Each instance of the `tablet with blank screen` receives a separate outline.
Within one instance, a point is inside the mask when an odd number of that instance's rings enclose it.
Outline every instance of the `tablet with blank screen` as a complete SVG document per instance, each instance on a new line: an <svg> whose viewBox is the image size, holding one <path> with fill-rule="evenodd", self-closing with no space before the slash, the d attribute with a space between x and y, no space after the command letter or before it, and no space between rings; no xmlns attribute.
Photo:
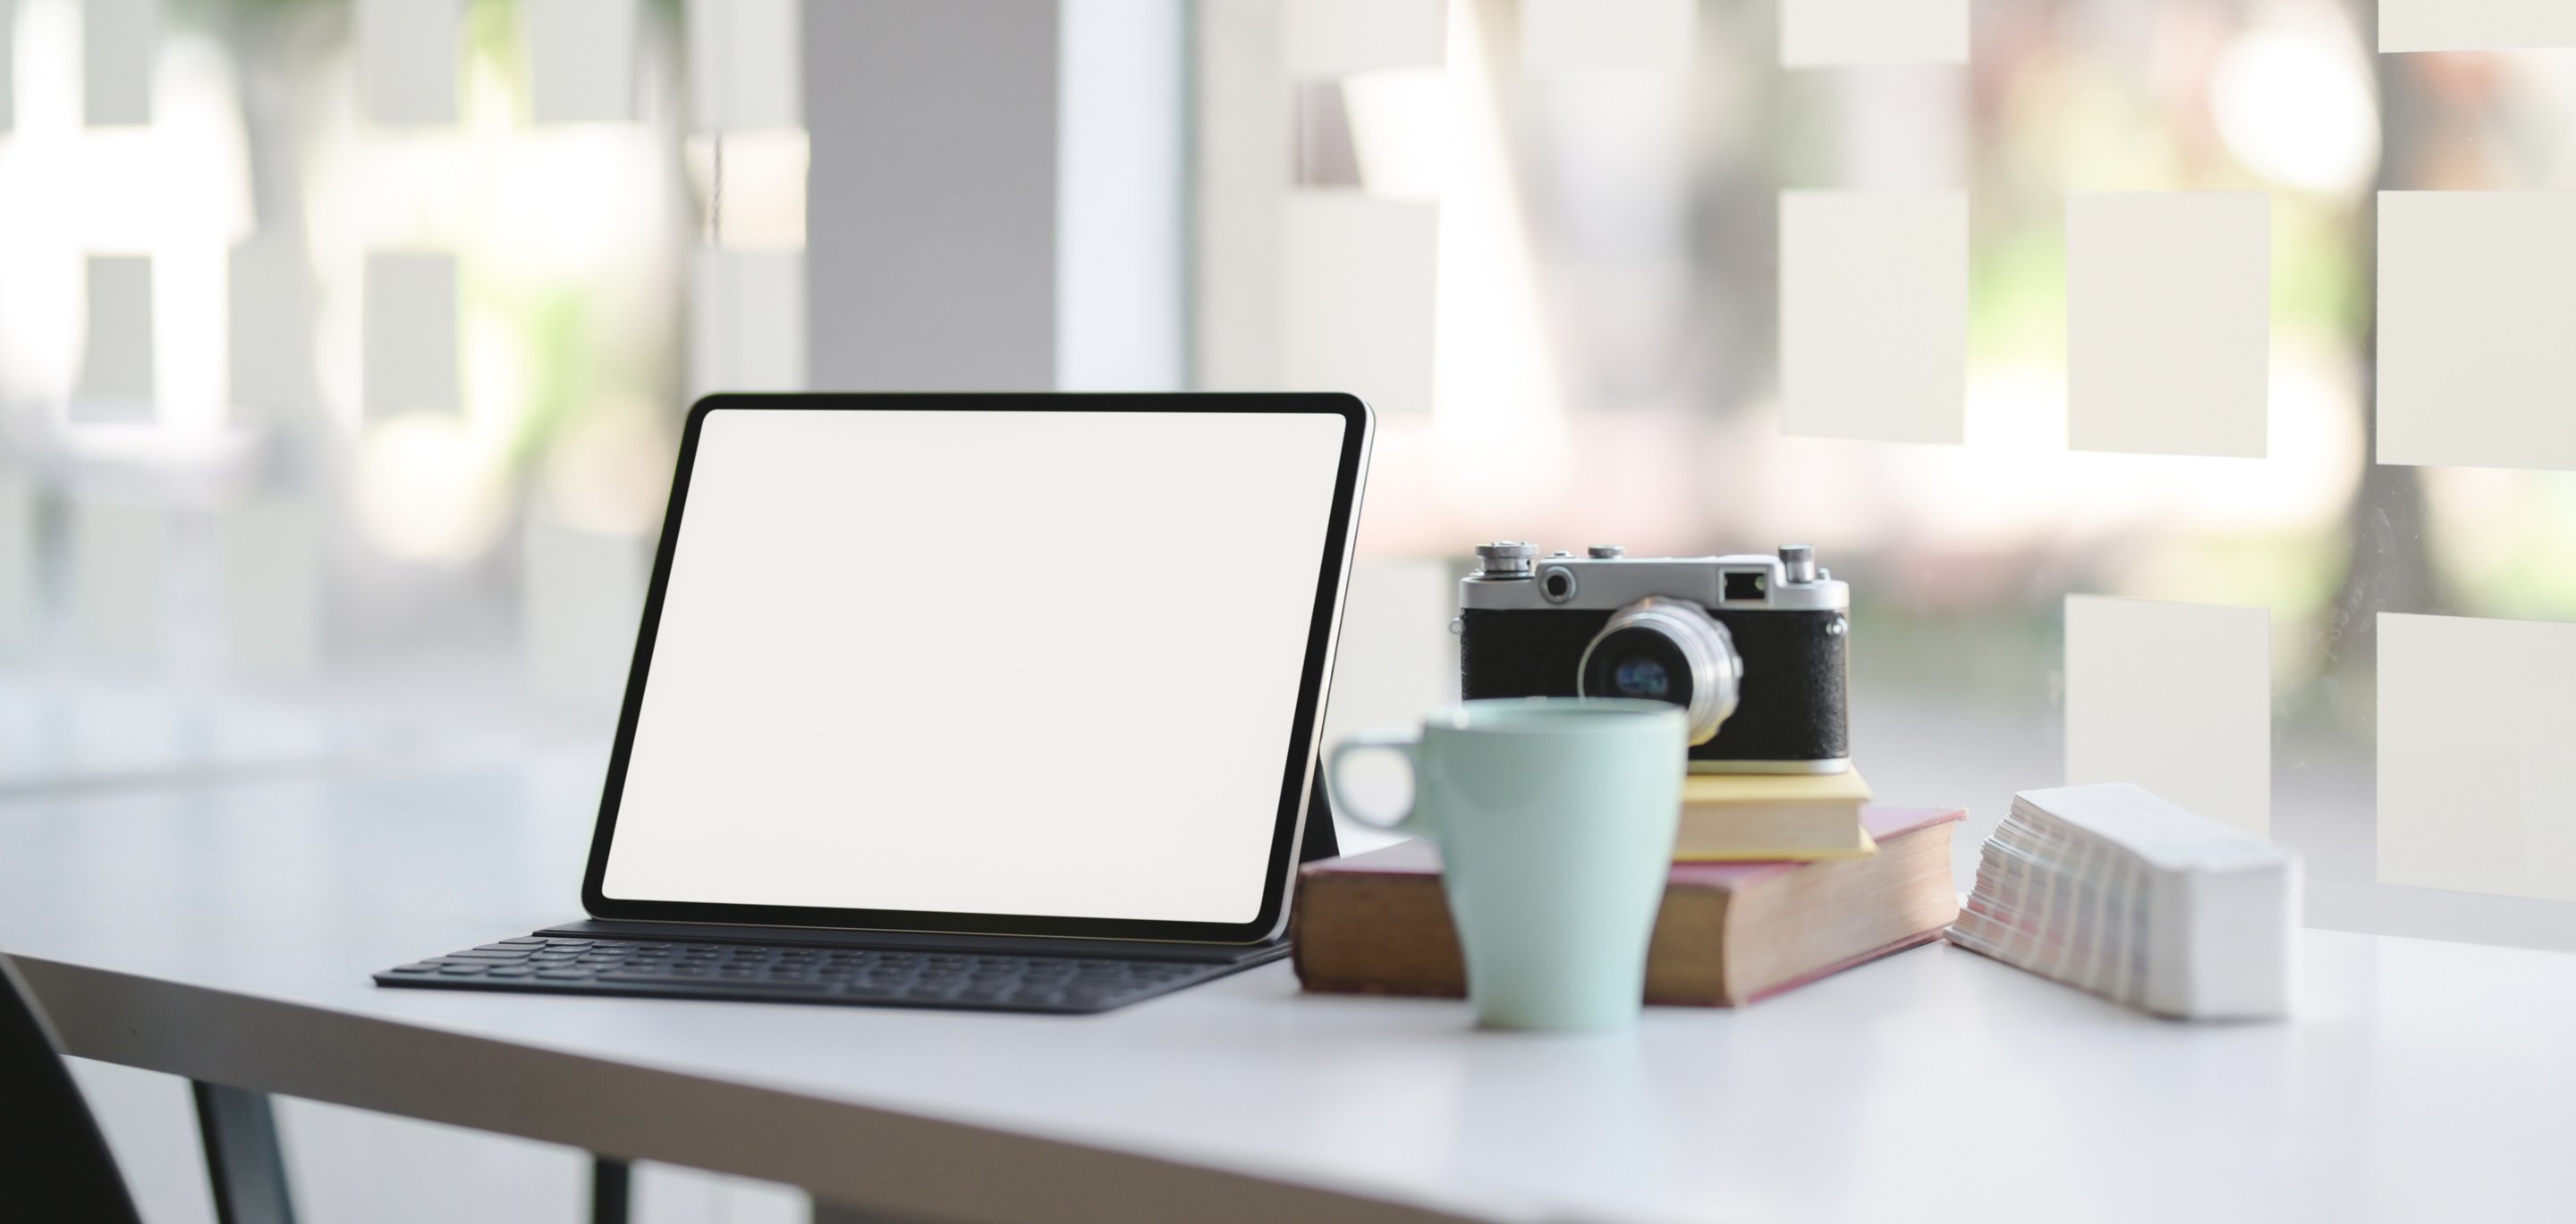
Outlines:
<svg viewBox="0 0 2576 1224"><path fill-rule="evenodd" d="M1368 449L1369 411L1347 395L823 395L710 397L690 414L584 885L586 907L602 918L1250 943L1277 935L1297 854Z"/></svg>

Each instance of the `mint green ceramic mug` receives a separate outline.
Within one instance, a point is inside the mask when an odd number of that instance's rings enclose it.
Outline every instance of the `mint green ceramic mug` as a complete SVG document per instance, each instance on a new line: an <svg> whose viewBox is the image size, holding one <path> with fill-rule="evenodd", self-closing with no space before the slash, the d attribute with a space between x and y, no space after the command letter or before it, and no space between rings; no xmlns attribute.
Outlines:
<svg viewBox="0 0 2576 1224"><path fill-rule="evenodd" d="M1687 719L1680 706L1651 701L1560 698L1470 701L1429 714L1419 735L1385 732L1355 736L1334 747L1326 773L1334 809L1362 823L1430 837L1442 851L1444 887L1465 955L1470 997L1481 1025L1522 1029L1593 1029L1632 1023L1641 1010L1648 943L1664 889L1677 824L1687 749ZM1411 810L1389 819L1357 810L1344 798L1343 767L1353 752L1392 749L1411 764L1415 793Z"/></svg>

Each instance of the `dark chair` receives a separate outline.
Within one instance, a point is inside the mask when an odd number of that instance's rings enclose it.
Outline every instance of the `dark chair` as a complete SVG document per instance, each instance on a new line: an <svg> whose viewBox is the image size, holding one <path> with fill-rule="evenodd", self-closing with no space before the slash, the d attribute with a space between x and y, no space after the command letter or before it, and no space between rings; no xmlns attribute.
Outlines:
<svg viewBox="0 0 2576 1224"><path fill-rule="evenodd" d="M142 1224L123 1177L25 984L5 956L0 956L0 1221L19 1224ZM202 1082L192 1085L218 1224L292 1224L294 1217L277 1130L266 1094ZM594 1157L591 1214L594 1224L621 1224L629 1218L632 1173L627 1161Z"/></svg>
<svg viewBox="0 0 2576 1224"><path fill-rule="evenodd" d="M8 960L0 956L0 1218L32 1224L140 1224L140 1218L121 1173L27 989Z"/></svg>

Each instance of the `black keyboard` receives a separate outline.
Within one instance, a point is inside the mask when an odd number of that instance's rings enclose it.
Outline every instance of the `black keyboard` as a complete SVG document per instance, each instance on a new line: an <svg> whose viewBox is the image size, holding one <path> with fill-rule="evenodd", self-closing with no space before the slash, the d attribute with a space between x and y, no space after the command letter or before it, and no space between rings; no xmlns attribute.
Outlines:
<svg viewBox="0 0 2576 1224"><path fill-rule="evenodd" d="M508 939L389 969L373 977L381 986L1016 1011L1079 1014L1105 1011L1237 971L1266 958L1225 962L1035 955L708 941L596 939L537 935Z"/></svg>

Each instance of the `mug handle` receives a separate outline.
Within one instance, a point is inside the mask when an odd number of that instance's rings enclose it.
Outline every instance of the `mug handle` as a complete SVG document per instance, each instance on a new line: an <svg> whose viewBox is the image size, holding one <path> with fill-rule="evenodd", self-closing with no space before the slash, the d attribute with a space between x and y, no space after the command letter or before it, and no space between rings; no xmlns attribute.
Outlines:
<svg viewBox="0 0 2576 1224"><path fill-rule="evenodd" d="M1421 805L1420 741L1417 734L1403 731L1378 731L1356 734L1336 745L1329 756L1326 772L1328 795L1335 812L1370 828L1411 833L1429 833L1419 816ZM1343 763L1350 753L1367 750L1392 750L1405 760L1414 784L1414 799L1405 810L1384 818L1369 814L1354 806L1347 797L1341 782Z"/></svg>

